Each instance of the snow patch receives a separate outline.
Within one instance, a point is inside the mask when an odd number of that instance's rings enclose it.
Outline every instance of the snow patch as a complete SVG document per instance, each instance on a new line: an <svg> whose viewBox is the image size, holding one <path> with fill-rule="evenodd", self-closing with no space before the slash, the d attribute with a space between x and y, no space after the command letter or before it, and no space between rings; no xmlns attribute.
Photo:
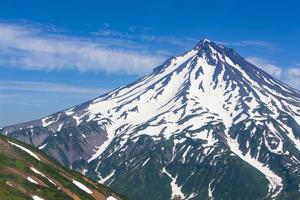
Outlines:
<svg viewBox="0 0 300 200"><path fill-rule="evenodd" d="M171 185L172 193L172 198L177 197L185 198L185 195L182 193L181 188L183 186L180 187L176 184L177 180L177 175L174 179L165 169L164 167L162 171L162 172L168 175L172 180L170 184Z"/></svg>
<svg viewBox="0 0 300 200"><path fill-rule="evenodd" d="M213 180L209 183L208 190L208 194L209 200L214 200L213 195L212 196L213 188L212 190L211 185L213 181Z"/></svg>
<svg viewBox="0 0 300 200"><path fill-rule="evenodd" d="M46 143L38 147L39 151L40 150L44 149L47 145L49 143Z"/></svg>
<svg viewBox="0 0 300 200"><path fill-rule="evenodd" d="M117 200L115 197L111 196L110 196L106 199L109 200Z"/></svg>
<svg viewBox="0 0 300 200"><path fill-rule="evenodd" d="M93 192L83 184L73 179L72 181L73 183L74 184L78 187L84 191L89 194L92 194Z"/></svg>
<svg viewBox="0 0 300 200"><path fill-rule="evenodd" d="M85 174L89 171L87 169L83 169L81 173L84 175L87 175Z"/></svg>
<svg viewBox="0 0 300 200"><path fill-rule="evenodd" d="M47 127L48 126L54 122L55 121L51 120L47 122L46 121L52 117L50 116L45 118L44 118L40 121L42 121L42 125L43 127Z"/></svg>
<svg viewBox="0 0 300 200"><path fill-rule="evenodd" d="M37 186L38 184L38 182L37 182L33 179L30 177L25 178L32 183L36 184Z"/></svg>
<svg viewBox="0 0 300 200"><path fill-rule="evenodd" d="M150 159L149 157L146 161L145 160L141 167L145 166L148 162Z"/></svg>
<svg viewBox="0 0 300 200"><path fill-rule="evenodd" d="M45 178L51 183L55 186L57 185L50 179L42 173L33 167L29 168L35 173L40 175Z"/></svg>
<svg viewBox="0 0 300 200"><path fill-rule="evenodd" d="M112 177L114 176L115 172L115 170L113 170L110 174L103 178L101 176L99 177L100 179L98 182L102 184L103 184Z"/></svg>
<svg viewBox="0 0 300 200"><path fill-rule="evenodd" d="M269 187L269 193L273 194L271 196L272 198L277 196L281 191L283 186L282 179L282 178L274 173L268 166L264 164L259 162L259 161L252 157L251 156L249 151L246 155L243 155L243 154L239 148L239 145L237 141L233 139L228 136L227 139L227 143L230 148L231 151L233 152L242 159L249 164L254 167L261 172L261 173L265 175L270 184Z"/></svg>
<svg viewBox="0 0 300 200"><path fill-rule="evenodd" d="M33 195L32 198L34 200L46 200L36 195Z"/></svg>
<svg viewBox="0 0 300 200"><path fill-rule="evenodd" d="M40 161L41 161L37 155L28 149L22 146L12 142L8 141L8 143L9 143L14 146L15 146L24 151L36 159Z"/></svg>

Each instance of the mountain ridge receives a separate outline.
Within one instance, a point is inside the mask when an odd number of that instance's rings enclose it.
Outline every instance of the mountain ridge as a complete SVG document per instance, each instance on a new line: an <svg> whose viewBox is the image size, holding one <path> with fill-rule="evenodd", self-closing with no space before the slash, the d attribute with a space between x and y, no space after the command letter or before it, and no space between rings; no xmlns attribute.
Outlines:
<svg viewBox="0 0 300 200"><path fill-rule="evenodd" d="M243 166L243 170L253 173L259 179L263 180L265 187L256 194L262 198L274 198L281 194L299 187L300 139L300 92L282 83L247 61L233 50L204 39L191 50L179 56L172 57L160 66L155 68L151 74L142 78L137 81L82 104L54 114L42 119L19 125L4 128L3 133L40 147L64 165L77 170L85 170L85 174L97 180L102 181L121 192L125 191L123 184L127 180L115 180L116 173L124 174L129 178L133 173L135 178L142 174L150 176L144 169L149 164L153 164L156 170L153 174L164 178L167 185L171 185L171 198L177 195L187 199L208 198L222 199L215 191L224 191L219 183L225 175L220 175L219 168L226 165L228 159L233 166ZM185 165L187 161L204 170L201 172L190 169L181 171L167 168L174 165ZM208 177L202 184L205 192L190 182L199 173ZM204 166L211 165L216 162L216 178L212 179L212 173ZM133 199L137 199L144 191L140 190L128 195ZM127 166L134 166L143 172L130 171ZM141 155L135 162L135 147ZM170 199L165 191L164 197L156 199ZM226 199L233 199L234 190ZM240 195L249 195L241 198L248 199L250 194L245 193ZM262 182L255 179L251 187L255 189L254 182ZM182 173L189 174L187 180ZM233 172L227 172L232 179ZM161 150L154 150L162 145ZM179 194L172 194L176 189ZM148 199L154 199L154 194ZM172 180L169 184L168 177Z"/></svg>
<svg viewBox="0 0 300 200"><path fill-rule="evenodd" d="M29 199L40 200L45 199L78 199L93 199L104 200L109 199L114 200L121 199L120 195L112 191L108 188L104 186L94 182L78 173L72 171L62 167L43 152L40 151L26 144L0 134L0 155L1 159L0 164L0 181L1 185L0 190L0 197L2 200L9 199Z"/></svg>

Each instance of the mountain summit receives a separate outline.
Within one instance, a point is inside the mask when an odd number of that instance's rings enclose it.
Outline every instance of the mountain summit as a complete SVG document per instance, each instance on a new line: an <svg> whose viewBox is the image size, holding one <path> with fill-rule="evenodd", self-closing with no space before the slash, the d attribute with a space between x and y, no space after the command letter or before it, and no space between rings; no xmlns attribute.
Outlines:
<svg viewBox="0 0 300 200"><path fill-rule="evenodd" d="M282 83L246 60L233 50L208 40L204 39L191 50L183 54L169 59L150 74L133 83L119 88L86 103L54 114L42 119L3 128L3 133L37 146L66 166L80 171L92 178L109 186L133 200L143 199L148 200L185 199L266 199L279 198L283 199L299 197L300 173L300 92Z"/></svg>

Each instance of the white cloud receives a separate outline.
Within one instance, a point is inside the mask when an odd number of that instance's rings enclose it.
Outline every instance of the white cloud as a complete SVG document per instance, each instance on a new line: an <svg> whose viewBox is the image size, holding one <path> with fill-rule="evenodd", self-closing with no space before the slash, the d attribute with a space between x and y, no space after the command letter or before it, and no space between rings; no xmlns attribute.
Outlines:
<svg viewBox="0 0 300 200"><path fill-rule="evenodd" d="M228 42L220 41L217 43L228 46L243 47L253 47L264 48L272 51L276 51L281 50L272 43L267 41L257 40L240 40L242 41Z"/></svg>
<svg viewBox="0 0 300 200"><path fill-rule="evenodd" d="M94 88L82 87L64 84L59 83L43 82L21 81L0 81L0 91L2 90L6 90L10 92L15 91L39 92L52 93L74 94L81 94L98 95L102 94L110 90L103 88ZM11 94L2 94L1 96L0 94L0 99L8 98L10 97L14 97L16 96L11 96Z"/></svg>
<svg viewBox="0 0 300 200"><path fill-rule="evenodd" d="M152 34L148 34L150 33L147 31L152 29L148 27L136 26L132 26L128 28L128 32L122 32L112 29L112 28L109 24L105 24L102 29L98 30L97 32L93 32L94 35L106 37L110 37L129 40L135 39L151 45L153 43L165 45L170 45L178 48L191 48L196 45L196 43L200 40L195 38L189 37L177 37L170 35L161 36Z"/></svg>
<svg viewBox="0 0 300 200"><path fill-rule="evenodd" d="M279 67L272 63L268 60L258 57L249 57L245 59L247 60L258 67L262 68L263 70L267 72L271 75L277 78L280 78L282 75L282 68Z"/></svg>
<svg viewBox="0 0 300 200"><path fill-rule="evenodd" d="M129 33L125 33L112 30L109 25L97 33L99 37L88 37L90 38L73 37L62 33L64 32L50 25L45 26L40 24L28 23L24 24L8 23L0 22L0 67L11 67L28 69L33 70L61 70L70 69L77 70L81 72L92 71L102 71L110 73L145 74L164 61L169 53L163 49L155 51L151 50L152 54L145 51L144 43L167 44L177 46L191 46L196 43L196 39L192 38L179 38L171 36L158 36L147 34L146 28L140 27L131 29ZM300 88L299 78L298 73L299 67L294 67L289 69L280 67L268 60L257 57L249 57L248 60L266 71L275 77L297 88ZM273 44L265 41L251 41L245 40L236 42L220 42L220 44L238 46L250 46L263 47L271 49L276 49ZM136 35L140 41L144 41L143 45L137 43L132 40ZM142 30L137 33L133 31Z"/></svg>
<svg viewBox="0 0 300 200"><path fill-rule="evenodd" d="M92 99L108 91L110 89L87 87L83 87L59 83L23 81L0 81L0 126L19 123L26 121L40 118L46 116L59 110L62 110Z"/></svg>
<svg viewBox="0 0 300 200"><path fill-rule="evenodd" d="M111 73L117 73L119 72L131 74L143 74L148 72L154 67L160 64L166 57L159 54L150 54L139 49L131 49L134 45L128 41L109 40L103 41L82 38L78 38L64 35L45 32L37 27L33 28L19 25L0 23L0 65L6 66L22 68L34 70L49 70L74 69L81 72L90 71L105 71ZM118 42L123 48L117 47L116 42Z"/></svg>
<svg viewBox="0 0 300 200"><path fill-rule="evenodd" d="M191 48L196 45L199 40L198 40L194 38L186 37L178 38L180 37L168 36L158 36L146 34L142 34L141 36L140 34L141 39L145 41L150 42L163 43L176 46L185 47Z"/></svg>
<svg viewBox="0 0 300 200"><path fill-rule="evenodd" d="M296 68L292 68L288 69L288 72L290 76L294 76L296 78L300 79L300 67Z"/></svg>
<svg viewBox="0 0 300 200"><path fill-rule="evenodd" d="M289 84L300 90L300 67L291 68L287 69L287 73L284 75L288 78L286 78L288 82L288 84Z"/></svg>
<svg viewBox="0 0 300 200"><path fill-rule="evenodd" d="M245 59L247 60L258 67L259 67L271 75L278 79L294 88L299 90L300 88L300 67L290 67L280 67L270 61L269 60L258 57L249 57Z"/></svg>

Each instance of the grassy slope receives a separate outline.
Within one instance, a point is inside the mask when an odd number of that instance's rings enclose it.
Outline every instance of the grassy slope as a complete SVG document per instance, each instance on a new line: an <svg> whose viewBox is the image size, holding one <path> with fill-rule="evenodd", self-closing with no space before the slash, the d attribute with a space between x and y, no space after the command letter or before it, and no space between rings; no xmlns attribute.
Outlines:
<svg viewBox="0 0 300 200"><path fill-rule="evenodd" d="M80 199L88 200L89 199L106 200L107 197L112 196L120 200L123 200L127 198L122 197L108 188L91 180L77 172L64 168L41 151L31 146L2 135L0 135L0 200L15 200L32 199L31 195L36 195L42 198L49 200L53 199L57 200ZM39 161L21 149L8 143L8 141L18 144L28 149L33 152L39 157L41 161ZM72 183L73 179L83 184L93 192L91 195L82 190ZM29 168L33 167L46 176L46 178L40 175L35 173ZM38 184L32 183L25 178L32 177ZM47 178L51 180L57 185L52 184Z"/></svg>

